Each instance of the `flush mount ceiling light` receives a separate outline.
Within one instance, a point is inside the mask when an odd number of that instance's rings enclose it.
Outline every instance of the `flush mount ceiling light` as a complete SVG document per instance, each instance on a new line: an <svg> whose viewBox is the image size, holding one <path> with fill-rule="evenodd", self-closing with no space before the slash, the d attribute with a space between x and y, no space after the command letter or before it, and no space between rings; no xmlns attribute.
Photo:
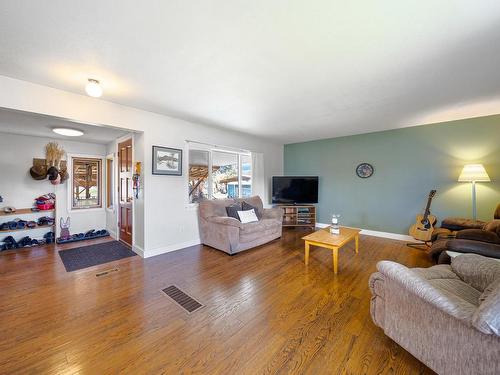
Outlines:
<svg viewBox="0 0 500 375"><path fill-rule="evenodd" d="M75 137L81 136L85 133L84 132L79 130L68 128L56 128L52 129L53 132L64 136Z"/></svg>
<svg viewBox="0 0 500 375"><path fill-rule="evenodd" d="M87 84L85 88L87 94L92 97L99 97L102 95L103 91L98 80L89 78Z"/></svg>

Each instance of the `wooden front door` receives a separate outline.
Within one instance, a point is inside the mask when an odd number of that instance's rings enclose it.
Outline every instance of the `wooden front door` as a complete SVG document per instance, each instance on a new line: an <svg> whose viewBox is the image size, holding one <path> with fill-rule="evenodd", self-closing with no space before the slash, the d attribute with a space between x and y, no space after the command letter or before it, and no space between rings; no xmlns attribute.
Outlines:
<svg viewBox="0 0 500 375"><path fill-rule="evenodd" d="M132 209L133 192L132 185L132 176L133 172L132 167L132 139L130 139L118 144L118 193L119 208L118 219L118 223L120 234L120 240L131 246L132 246L132 230L133 232Z"/></svg>

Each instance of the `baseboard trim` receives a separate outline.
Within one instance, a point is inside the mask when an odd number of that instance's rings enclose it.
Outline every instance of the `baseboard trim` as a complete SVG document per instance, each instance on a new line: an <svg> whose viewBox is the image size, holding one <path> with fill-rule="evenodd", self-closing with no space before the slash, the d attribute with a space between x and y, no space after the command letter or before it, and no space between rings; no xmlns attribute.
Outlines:
<svg viewBox="0 0 500 375"><path fill-rule="evenodd" d="M178 243L170 245L163 247L157 248L150 250L143 251L143 255L139 254L140 255L144 258L147 258L159 255L166 253L175 251L183 249L188 247L197 245L201 244L201 240L198 238L196 239L180 243Z"/></svg>
<svg viewBox="0 0 500 375"><path fill-rule="evenodd" d="M145 257L144 253L145 253L143 249L141 247L134 245L132 247L132 251L133 251L137 254L143 258Z"/></svg>
<svg viewBox="0 0 500 375"><path fill-rule="evenodd" d="M200 238L188 241L174 244L149 250L145 250L139 247L134 245L132 250L142 257L147 258L183 249L188 247L197 245L201 244ZM366 235L385 238L403 241L414 241L413 237L406 235L394 233L377 231L369 230L365 229L361 229L361 234ZM329 224L321 223L316 223L316 227L320 228L324 228L329 226Z"/></svg>
<svg viewBox="0 0 500 375"><path fill-rule="evenodd" d="M403 241L415 241L415 240L412 236L402 234L386 232L369 230L367 229L361 229L361 234L365 235L378 237L398 240ZM316 223L317 228L324 228L329 226L331 224L320 223Z"/></svg>
<svg viewBox="0 0 500 375"><path fill-rule="evenodd" d="M108 233L109 231L111 237L116 240L118 239L117 236L117 235L115 231L108 230Z"/></svg>

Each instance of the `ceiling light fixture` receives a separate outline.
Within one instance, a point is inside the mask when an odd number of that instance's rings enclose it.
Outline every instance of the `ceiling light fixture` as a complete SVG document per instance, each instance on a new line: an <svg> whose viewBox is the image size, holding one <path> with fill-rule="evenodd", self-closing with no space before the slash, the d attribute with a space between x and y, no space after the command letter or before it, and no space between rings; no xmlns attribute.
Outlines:
<svg viewBox="0 0 500 375"><path fill-rule="evenodd" d="M100 87L100 83L98 80L89 78L87 84L85 88L87 94L92 97L96 97L96 98L101 96L103 92L101 85Z"/></svg>
<svg viewBox="0 0 500 375"><path fill-rule="evenodd" d="M79 130L68 128L56 128L52 129L52 131L57 134L70 137L76 137L84 135L84 132Z"/></svg>

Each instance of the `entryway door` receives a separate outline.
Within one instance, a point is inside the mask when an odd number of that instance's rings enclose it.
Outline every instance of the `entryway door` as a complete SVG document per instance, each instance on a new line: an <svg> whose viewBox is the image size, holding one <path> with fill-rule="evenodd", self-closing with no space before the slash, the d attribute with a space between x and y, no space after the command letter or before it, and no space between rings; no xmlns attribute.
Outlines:
<svg viewBox="0 0 500 375"><path fill-rule="evenodd" d="M118 210L118 225L120 234L119 235L120 240L132 247L133 220L132 207L133 194L132 183L132 138L118 144Z"/></svg>

